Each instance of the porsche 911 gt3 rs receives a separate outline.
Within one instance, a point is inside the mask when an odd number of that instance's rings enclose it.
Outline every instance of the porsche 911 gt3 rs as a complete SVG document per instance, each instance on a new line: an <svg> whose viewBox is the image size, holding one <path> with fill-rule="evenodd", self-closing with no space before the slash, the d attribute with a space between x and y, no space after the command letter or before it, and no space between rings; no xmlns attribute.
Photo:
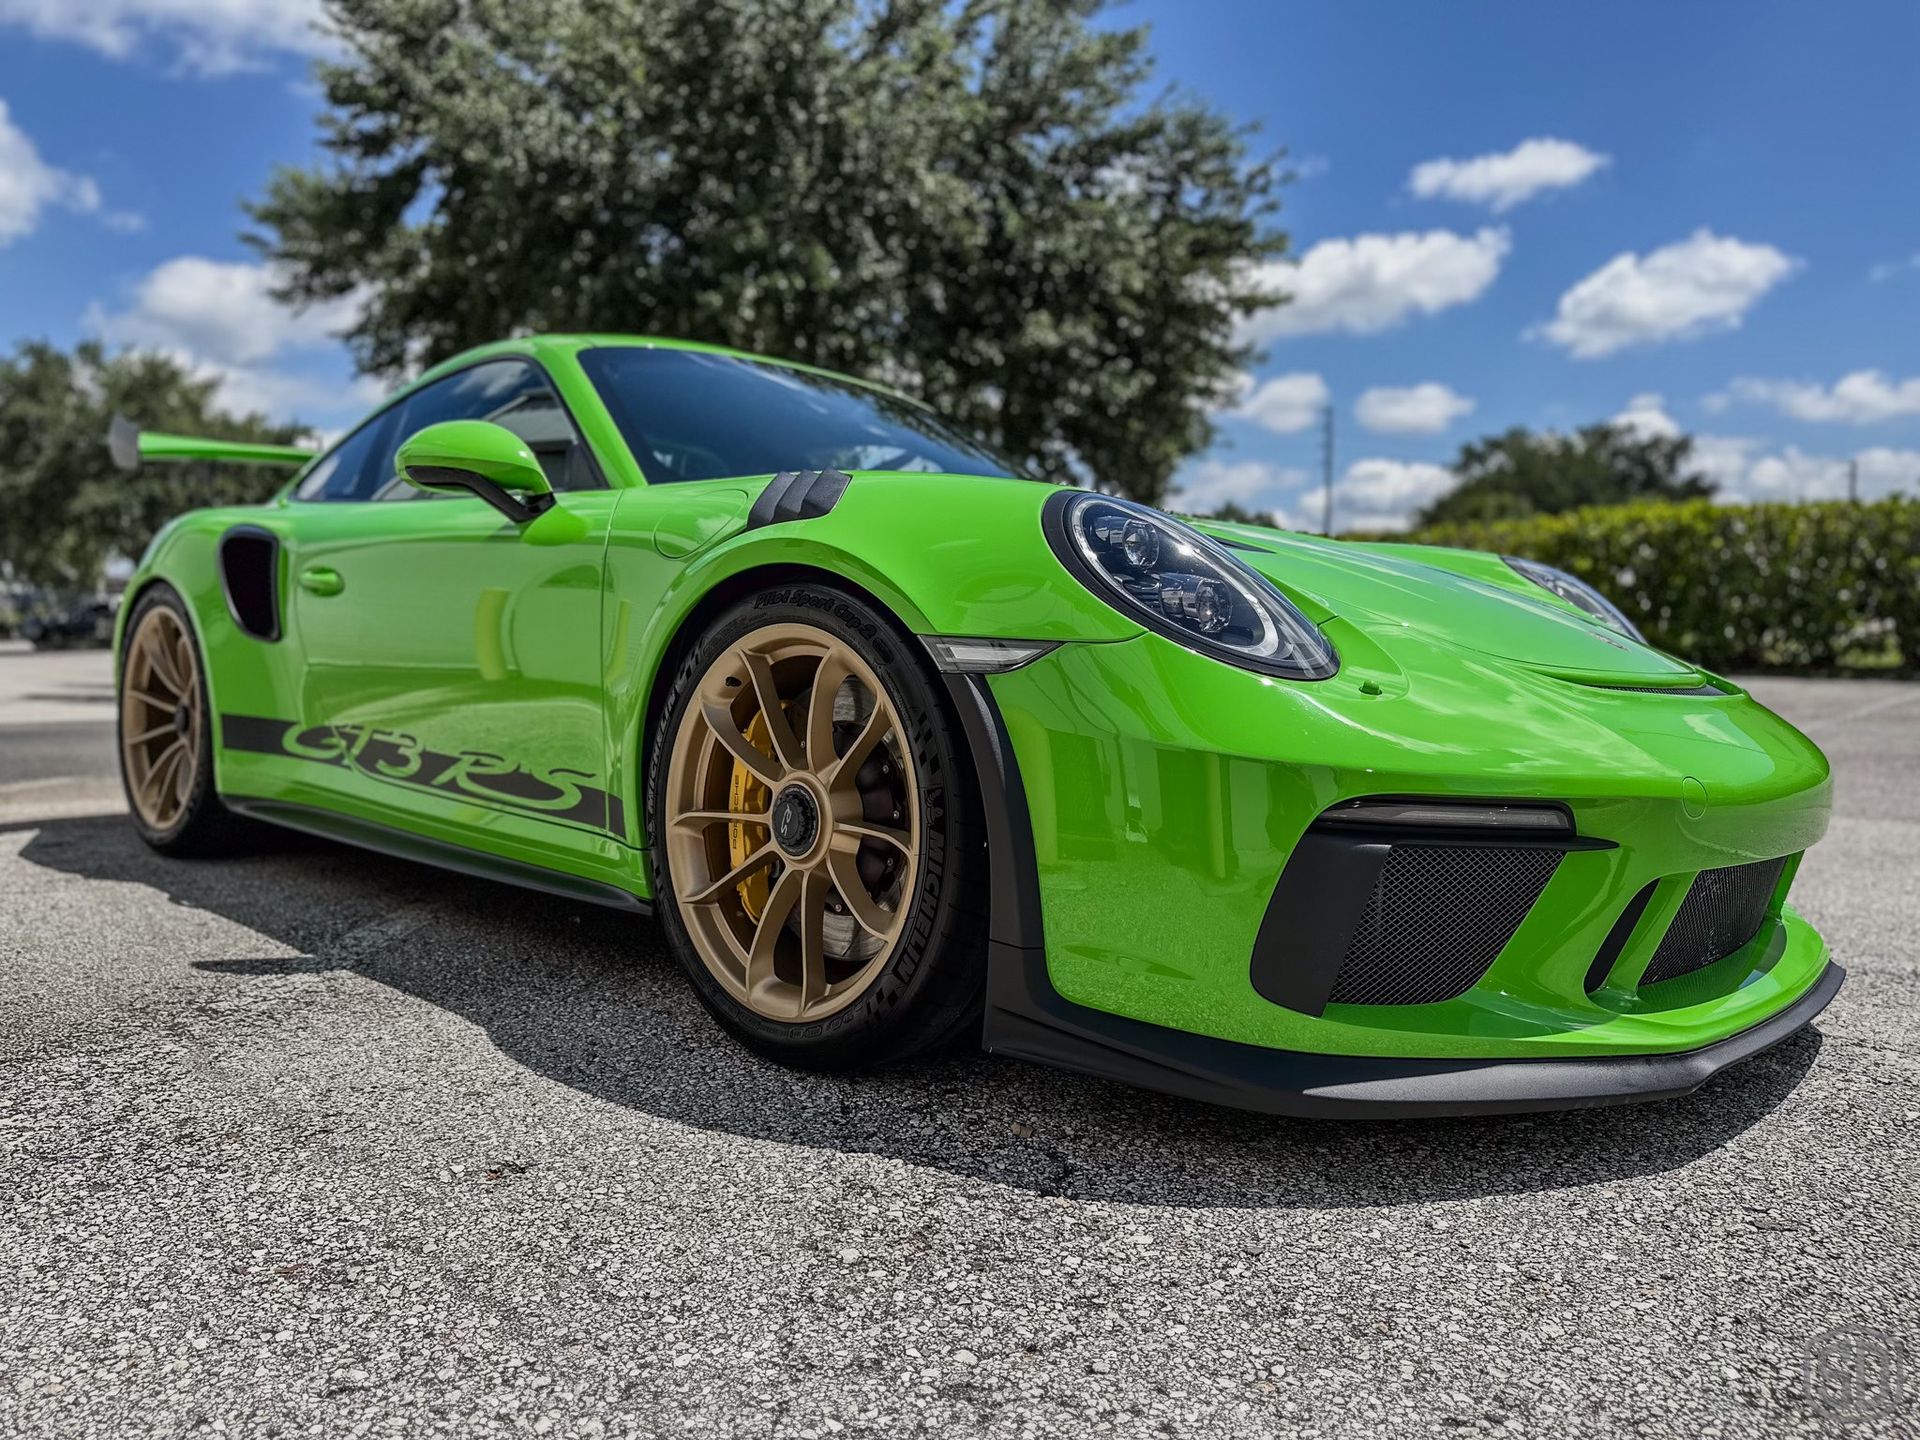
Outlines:
<svg viewBox="0 0 1920 1440"><path fill-rule="evenodd" d="M1035 483L901 393L846 377L712 347L622 336L552 336L487 346L429 371L323 454L141 433L116 423L116 459L232 460L299 467L269 504L190 512L156 537L128 588L117 636L121 762L135 826L161 852L212 853L263 821L657 917L696 994L728 1032L782 1062L824 1068L878 1065L956 1042L1212 1101L1279 1113L1396 1115L1555 1108L1677 1095L1807 1023L1842 983L1820 937L1786 902L1798 866L1829 818L1829 768L1816 746L1733 684L1650 647L1609 601L1572 576L1514 557L1319 538L1176 517L1105 494Z"/></svg>

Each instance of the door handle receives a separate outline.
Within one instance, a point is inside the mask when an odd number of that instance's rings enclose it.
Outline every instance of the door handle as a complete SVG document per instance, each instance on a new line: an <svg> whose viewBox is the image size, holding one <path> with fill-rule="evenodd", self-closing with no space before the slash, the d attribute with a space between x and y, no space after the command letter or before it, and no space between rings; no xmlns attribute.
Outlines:
<svg viewBox="0 0 1920 1440"><path fill-rule="evenodd" d="M316 566L307 568L300 572L299 583L303 589L317 596L335 596L344 590L344 581L337 571L329 567Z"/></svg>

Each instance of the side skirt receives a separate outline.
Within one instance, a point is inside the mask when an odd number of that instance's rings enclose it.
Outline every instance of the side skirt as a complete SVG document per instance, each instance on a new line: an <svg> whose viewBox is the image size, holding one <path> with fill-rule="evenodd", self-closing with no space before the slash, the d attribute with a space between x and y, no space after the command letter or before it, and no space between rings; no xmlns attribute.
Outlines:
<svg viewBox="0 0 1920 1440"><path fill-rule="evenodd" d="M652 902L616 886L494 855L316 807L283 801L223 795L221 801L228 809L247 817L321 838L339 841L393 857L641 915L652 915Z"/></svg>

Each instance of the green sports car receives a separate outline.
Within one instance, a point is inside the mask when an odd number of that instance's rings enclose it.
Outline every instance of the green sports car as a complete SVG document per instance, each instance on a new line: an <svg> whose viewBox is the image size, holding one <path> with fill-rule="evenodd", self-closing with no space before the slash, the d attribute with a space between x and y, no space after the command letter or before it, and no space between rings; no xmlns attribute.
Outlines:
<svg viewBox="0 0 1920 1440"><path fill-rule="evenodd" d="M755 1050L803 1067L867 1067L958 1041L1186 1096L1277 1113L1389 1116L1570 1107L1677 1095L1806 1024L1842 984L1821 937L1785 903L1801 858L1829 821L1830 769L1814 744L1732 684L1649 647L1615 606L1571 575L1500 555L1324 539L1175 517L1100 493L1033 483L905 395L843 376L712 347L619 336L548 336L491 345L436 367L322 454L114 430L115 459L230 460L300 467L271 503L187 513L156 537L127 590L117 636L121 762L135 826L162 853L211 853L259 820L658 917L696 992L722 1026Z"/></svg>

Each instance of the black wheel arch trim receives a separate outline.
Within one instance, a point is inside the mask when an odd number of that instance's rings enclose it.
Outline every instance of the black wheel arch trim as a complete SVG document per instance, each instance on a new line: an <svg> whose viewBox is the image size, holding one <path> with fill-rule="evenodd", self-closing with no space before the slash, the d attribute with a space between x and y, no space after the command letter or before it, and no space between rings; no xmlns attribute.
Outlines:
<svg viewBox="0 0 1920 1440"><path fill-rule="evenodd" d="M1343 1056L1279 1050L1185 1032L1079 1005L1058 993L1048 975L1031 819L1010 738L983 676L957 673L943 676L972 750L989 838L991 883L988 981L981 1044L991 1053L1041 1063L1168 1094L1271 1115L1387 1119L1571 1109L1680 1097L1696 1089L1720 1071L1786 1039L1820 1015L1844 983L1845 970L1832 962L1800 997L1755 1025L1712 1045L1681 1053L1571 1058L1465 1059Z"/></svg>

